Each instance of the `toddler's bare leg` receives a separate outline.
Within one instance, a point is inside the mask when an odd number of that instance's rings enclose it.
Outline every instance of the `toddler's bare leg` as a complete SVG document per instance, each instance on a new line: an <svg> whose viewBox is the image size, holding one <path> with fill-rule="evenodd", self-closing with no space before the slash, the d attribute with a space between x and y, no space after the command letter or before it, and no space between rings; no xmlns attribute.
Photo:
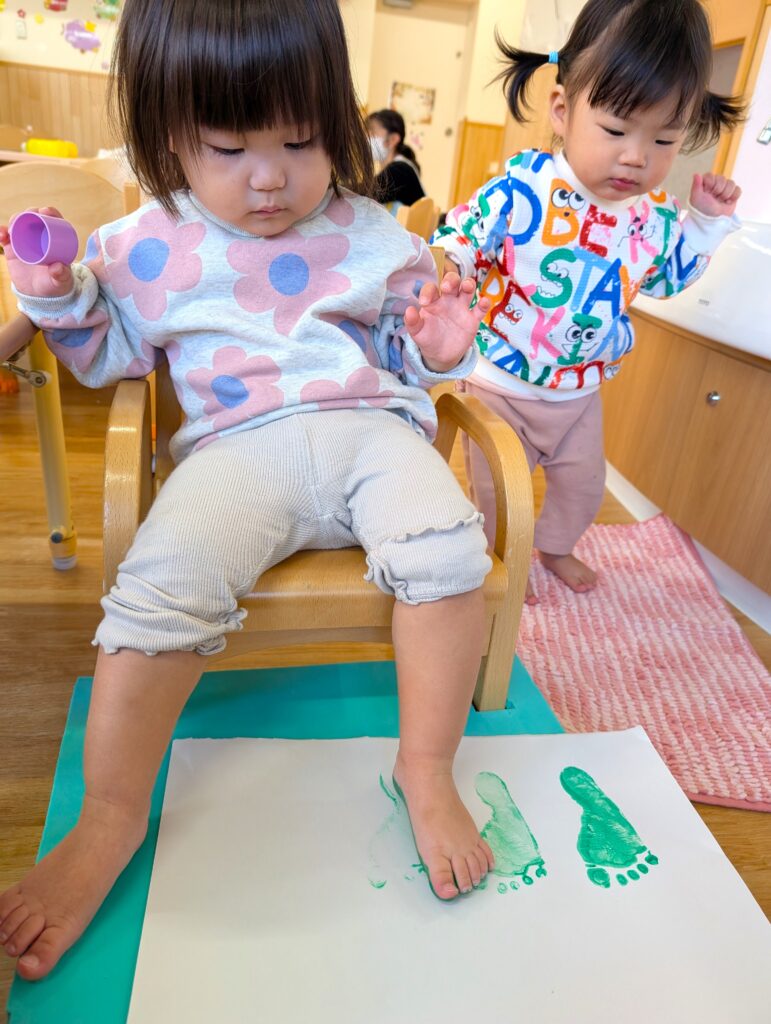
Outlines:
<svg viewBox="0 0 771 1024"><path fill-rule="evenodd" d="M434 892L442 899L450 899L478 884L493 865L493 856L456 791L452 773L454 757L463 733L481 661L485 617L483 591L479 590L417 605L396 602L393 618L393 639L397 666L400 712L400 742L394 774L406 800L418 850L428 872Z"/></svg>
<svg viewBox="0 0 771 1024"><path fill-rule="evenodd" d="M152 788L178 716L201 675L206 659L191 652L164 653L152 657L127 649L110 656L99 650L86 732L84 756L85 794L79 819L72 831L16 885L0 896L0 942L10 956L18 956L17 973L31 981L46 975L70 946L79 938L145 836Z"/></svg>

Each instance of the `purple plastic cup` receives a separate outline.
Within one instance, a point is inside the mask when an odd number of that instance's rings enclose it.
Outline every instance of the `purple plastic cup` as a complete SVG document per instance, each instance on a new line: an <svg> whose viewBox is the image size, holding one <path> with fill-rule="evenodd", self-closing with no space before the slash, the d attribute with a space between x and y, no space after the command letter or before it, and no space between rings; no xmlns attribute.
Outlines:
<svg viewBox="0 0 771 1024"><path fill-rule="evenodd" d="M9 228L9 233L12 247L17 257L25 263L33 265L40 264L49 265L59 262L69 266L75 258L78 250L78 239L76 231L70 223L62 218L26 211L15 218Z"/></svg>

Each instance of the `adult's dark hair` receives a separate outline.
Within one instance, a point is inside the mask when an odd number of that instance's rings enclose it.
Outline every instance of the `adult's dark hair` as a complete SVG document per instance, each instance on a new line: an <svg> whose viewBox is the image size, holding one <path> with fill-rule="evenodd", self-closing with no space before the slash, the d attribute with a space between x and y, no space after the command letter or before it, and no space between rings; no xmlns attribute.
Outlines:
<svg viewBox="0 0 771 1024"><path fill-rule="evenodd" d="M372 113L368 117L368 123L376 120L389 134L394 133L400 137L396 147L397 154L405 157L413 163L420 174L420 168L414 150L404 142L406 131L405 123L401 114L389 107Z"/></svg>
<svg viewBox="0 0 771 1024"><path fill-rule="evenodd" d="M586 92L590 106L603 108L624 119L637 108L647 108L672 97L675 102L673 121L682 121L687 130L684 149L699 149L716 141L722 130L734 128L745 116L741 100L717 95L709 90L712 62L712 43L707 15L699 0L589 0L578 15L565 46L559 51L557 83L564 85L568 98ZM512 115L520 122L527 120L527 87L533 73L550 60L548 55L517 49L495 35L507 66L499 75Z"/></svg>
<svg viewBox="0 0 771 1024"><path fill-rule="evenodd" d="M177 148L195 151L200 147L199 127L242 133L289 124L309 127L317 133L332 163L332 184L337 192L341 186L369 195L373 187L373 165L367 133L353 87L344 29L337 0L172 0L125 0L113 52L110 102L124 138L131 166L144 190L156 197L171 214L176 212L172 193L187 186L180 163L168 146L172 137Z"/></svg>

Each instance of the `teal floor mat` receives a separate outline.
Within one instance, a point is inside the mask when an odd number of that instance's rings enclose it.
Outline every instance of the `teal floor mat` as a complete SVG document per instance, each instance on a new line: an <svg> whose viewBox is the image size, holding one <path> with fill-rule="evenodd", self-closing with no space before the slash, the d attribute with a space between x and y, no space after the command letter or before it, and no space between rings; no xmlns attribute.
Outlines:
<svg viewBox="0 0 771 1024"><path fill-rule="evenodd" d="M364 736L395 737L399 731L395 668L392 662L369 662L312 667L206 673L182 713L174 738L224 738L236 736L301 739L328 739ZM124 1024L127 1015L158 830L168 763L167 753L154 790L148 836L116 884L86 932L46 979L31 984L15 978L8 1003L10 1024ZM76 682L61 747L39 855L44 855L71 829L77 819L83 793L82 748L92 680L80 677ZM564 731L519 660L512 671L507 709L482 713L470 710L466 735L558 733Z"/></svg>

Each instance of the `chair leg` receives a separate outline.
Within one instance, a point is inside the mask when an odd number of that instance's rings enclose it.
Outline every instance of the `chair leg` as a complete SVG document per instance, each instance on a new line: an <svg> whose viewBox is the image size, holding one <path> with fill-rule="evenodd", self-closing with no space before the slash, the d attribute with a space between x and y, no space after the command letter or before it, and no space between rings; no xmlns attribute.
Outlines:
<svg viewBox="0 0 771 1024"><path fill-rule="evenodd" d="M506 705L512 668L514 661L517 633L510 621L506 621L502 615L497 614L493 624L488 654L482 658L473 700L475 708L479 711L502 710Z"/></svg>
<svg viewBox="0 0 771 1024"><path fill-rule="evenodd" d="M33 389L36 420L44 482L49 532L49 544L54 567L61 570L72 568L76 563L77 536L72 521L70 490L67 468L61 400L56 359L45 344L42 335L37 333L29 349L30 370L45 373L49 378L45 386Z"/></svg>
<svg viewBox="0 0 771 1024"><path fill-rule="evenodd" d="M506 703L515 653L528 576L531 533L525 539L527 546L520 544L521 557L514 561L511 571L512 575L506 599L495 615L492 625L487 655L482 660L474 696L474 706L480 711L504 709Z"/></svg>

